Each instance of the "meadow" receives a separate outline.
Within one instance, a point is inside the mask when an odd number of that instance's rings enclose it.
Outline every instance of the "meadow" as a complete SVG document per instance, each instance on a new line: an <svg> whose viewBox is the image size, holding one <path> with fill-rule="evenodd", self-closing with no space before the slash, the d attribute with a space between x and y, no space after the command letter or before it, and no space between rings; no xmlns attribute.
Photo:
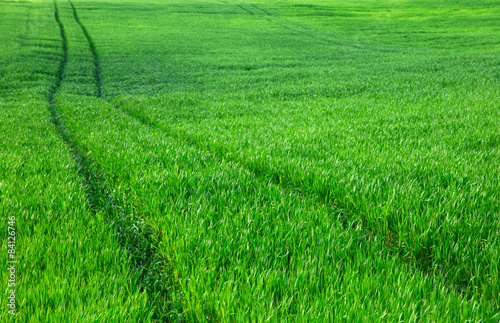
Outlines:
<svg viewBox="0 0 500 323"><path fill-rule="evenodd" d="M26 322L51 321L128 322L500 322L500 23L500 1L298 0L60 0L0 1L0 146L1 267L2 291L0 320ZM16 259L15 316L8 313L10 259ZM15 231L15 246L7 242L11 231ZM15 258L7 257L15 248Z"/></svg>

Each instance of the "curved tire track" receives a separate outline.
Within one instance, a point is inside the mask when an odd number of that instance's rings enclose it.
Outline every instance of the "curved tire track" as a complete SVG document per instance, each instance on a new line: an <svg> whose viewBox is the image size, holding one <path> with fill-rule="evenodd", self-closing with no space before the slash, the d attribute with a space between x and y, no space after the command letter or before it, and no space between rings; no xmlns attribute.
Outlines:
<svg viewBox="0 0 500 323"><path fill-rule="evenodd" d="M102 88L102 81L100 63L96 47L90 35L85 27L81 22L78 15L75 7L72 1L68 0L68 1L72 8L74 18L77 23L80 27L87 40L89 47L93 57L94 65L94 76L95 82L97 89L97 97L103 97Z"/></svg>
<svg viewBox="0 0 500 323"><path fill-rule="evenodd" d="M326 196L322 196L316 192L307 191L299 184L295 184L294 180L288 174L271 169L266 169L260 168L259 164L252 165L245 162L238 158L233 156L226 150L221 150L207 145L197 138L178 132L173 131L167 127L159 125L153 120L144 114L138 111L130 111L115 104L111 103L115 108L149 128L157 130L172 138L183 142L199 150L208 152L220 160L227 160L252 173L257 178L264 182L271 182L276 185L281 189L288 192L292 191L302 198L314 201L318 206L328 208L342 225L345 230L349 230L359 226L368 233L372 237L378 234L376 230L370 227L362 226L349 210L340 209L332 202L330 197ZM389 253L396 253L402 262L411 266L412 270L421 272L428 275L434 275L438 272L444 273L447 269L436 269L420 266L416 263L411 262L406 253L398 250L399 240L397 232L390 232L384 239ZM454 282L444 279L450 291L469 297L471 296L463 292L462 286L457 286ZM418 259L425 259L432 256L432 252L431 251L419 255Z"/></svg>
<svg viewBox="0 0 500 323"><path fill-rule="evenodd" d="M321 36L317 34L309 28L304 26L297 23L286 22L286 20L270 13L270 12L254 4L248 4L248 6L253 8L253 9L261 12L261 16L266 20L272 23L276 23L278 25L282 28L289 31L293 35L301 35L306 36L311 39L315 40L326 45L334 45L349 48L353 48L359 50L364 50L366 46L353 44L348 44L336 41L328 37ZM228 3L222 0L221 0L224 4L235 6L248 13L253 16L259 16L259 14L247 8L240 3Z"/></svg>
<svg viewBox="0 0 500 323"><path fill-rule="evenodd" d="M171 275L164 270L170 268L167 260L156 252L161 243L161 232L155 233L151 225L137 218L134 214L132 207L123 204L118 196L113 194L97 165L89 155L87 149L75 141L60 114L56 100L56 96L64 80L64 76L68 59L68 39L62 22L60 18L59 9L55 0L54 1L54 16L60 31L62 46L62 55L56 77L56 81L48 94L48 107L52 122L59 136L69 149L72 156L78 168L78 172L81 177L86 189L85 193L90 206L90 211L94 214L101 211L115 224L120 243L128 252L135 270L140 273L142 289L147 289L150 303L155 310L154 317L162 321L167 321L163 313L168 313L170 303L167 291L171 286L170 282L166 282L162 277ZM73 5L72 4L76 21L84 31L94 56L95 68L99 68L98 56L90 37L79 20ZM98 97L102 97L102 86L99 69L95 73ZM153 299L150 295L161 295Z"/></svg>
<svg viewBox="0 0 500 323"><path fill-rule="evenodd" d="M330 201L328 197L322 197L315 193L304 192L303 188L299 185L293 184L293 179L282 173L274 173L270 170L261 169L257 167L253 167L242 161L212 147L208 147L194 138L164 128L140 112L135 113L121 107L109 101L106 101L124 114L135 119L142 124L147 127L161 131L166 135L189 144L197 149L207 151L220 159L230 160L245 169L253 173L257 177L264 181L271 181L284 190L292 190L299 193L302 198L309 199L314 199L319 206L326 207L332 209L346 230L353 226L359 225L345 210L340 210ZM70 0L69 1L73 9L73 13L76 21L80 26L89 44L89 47L94 57L96 81L99 88L98 92L100 97L102 97L102 82L100 74L100 68L98 55L94 44L84 25L80 21L76 9ZM360 49L365 47L339 43L317 35L310 31L299 30L292 28L280 21L275 21L283 28L293 32L302 34L326 43ZM271 22L282 19L271 14L267 11L254 5L249 5L253 8L262 12L265 19ZM387 237L387 243L389 248L397 246L398 242L397 234L394 233ZM242 10L253 16L257 14L238 3L230 4L238 7ZM413 270L419 271L432 275L433 271L430 269L413 266ZM452 282L448 282L451 290L454 290L460 293L460 287L454 286ZM370 228L363 228L373 235L377 233ZM407 262L404 255L400 256L402 262ZM421 257L430 256L427 254Z"/></svg>

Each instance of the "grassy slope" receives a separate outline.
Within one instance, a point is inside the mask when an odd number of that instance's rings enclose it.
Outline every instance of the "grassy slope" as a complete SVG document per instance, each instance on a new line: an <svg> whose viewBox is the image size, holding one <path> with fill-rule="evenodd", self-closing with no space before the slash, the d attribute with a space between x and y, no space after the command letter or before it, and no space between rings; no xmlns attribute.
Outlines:
<svg viewBox="0 0 500 323"><path fill-rule="evenodd" d="M55 20L53 3L48 1L32 2L3 2L0 9L1 19L1 76L0 117L2 121L0 135L0 209L2 221L0 227L3 254L0 261L2 286L0 321L38 322L43 321L57 322L130 321L135 322L147 319L149 315L146 295L139 293L136 275L131 274L129 259L120 249L113 227L100 213L91 214L85 197L86 188L77 174L78 170L68 150L55 131L50 119L47 97L56 80L57 69L62 55L59 30ZM15 318L8 313L6 304L8 271L7 266L7 219L12 216L16 218L16 293L17 309Z"/></svg>
<svg viewBox="0 0 500 323"><path fill-rule="evenodd" d="M174 286L180 287L174 297L188 318L208 319L253 316L260 319L297 316L303 318L349 315L357 319L438 319L442 320L493 319L498 303L498 187L496 142L498 71L494 18L499 14L494 2L488 9L475 5L387 4L371 8L365 1L348 7L289 3L263 5L242 2L146 3L109 1L76 3L80 16L93 38L100 55L105 96L112 97L119 109L97 98L76 96L72 86L83 86L82 80L68 81L59 105L76 137L89 150L110 183L164 236L162 251L171 261ZM87 67L93 66L87 54Z"/></svg>

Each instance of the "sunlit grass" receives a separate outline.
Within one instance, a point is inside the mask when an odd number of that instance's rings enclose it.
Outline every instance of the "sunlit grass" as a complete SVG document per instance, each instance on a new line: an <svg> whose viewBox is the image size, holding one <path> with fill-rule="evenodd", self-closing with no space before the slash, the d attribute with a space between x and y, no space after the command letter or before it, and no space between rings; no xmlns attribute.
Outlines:
<svg viewBox="0 0 500 323"><path fill-rule="evenodd" d="M55 82L62 51L52 6L46 2L44 21L54 23L42 40L31 41L44 49L37 56L19 44L32 38L23 35L10 41L2 55L13 62L2 65L2 81L10 70L16 70L20 81L6 80L4 102L17 101L18 113L28 116L25 126L36 125L57 144L48 151L58 152L67 172L66 181L56 181L73 193L54 187L55 196L63 202L69 194L78 207L64 207L56 212L61 217L87 216L86 230L99 230L105 243L86 238L92 233L73 233L74 242L82 241L80 252L99 252L103 247L122 256L111 263L121 284L132 279L129 295L141 300L125 310L128 300L103 310L104 315L137 315L147 321L151 315L163 320L212 321L445 321L497 321L499 316L499 134L499 3L406 1L214 1L74 1L74 10L68 1L57 1L67 44L67 61L51 103L62 142L50 124L46 96ZM45 119L29 114L21 98L26 92L26 79L30 80ZM80 269L101 277L95 264L59 263L77 283ZM45 172L50 179L61 162L46 157L48 165L34 169L28 179ZM41 9L27 4L16 9L34 19ZM79 171L69 155L76 153L75 161L88 158L89 169ZM84 184L94 171L97 175L92 183L102 188L90 192ZM39 139L25 128L17 130L36 146ZM145 268L149 273L133 280L132 268ZM88 211L108 202L114 204L93 215ZM69 317L79 318L79 307L74 307ZM24 21L11 13L10 18L17 25ZM49 236L43 224L37 237ZM99 299L118 301L104 293ZM112 260L103 254L95 262ZM118 252L128 249L131 260ZM57 281L55 273L46 279ZM147 257L137 254L148 249ZM72 295L70 287L61 290ZM119 239L109 234L114 229Z"/></svg>
<svg viewBox="0 0 500 323"><path fill-rule="evenodd" d="M34 3L2 2L0 9L3 18L1 26L2 44L0 54L1 60L2 90L0 96L0 199L2 254L0 258L2 290L0 322L53 322L134 321L149 320L151 313L146 293L140 293L137 274L132 272L129 257L121 251L114 225L105 218L101 212L91 214L85 193L86 189L77 174L78 170L68 149L62 142L52 126L48 109L47 95L56 79L56 71L61 56L58 29L55 23L53 2L40 2ZM12 217L14 218L15 238L15 257L8 259L7 237ZM7 299L11 289L15 290L16 307L13 315L8 312ZM15 285L8 285L10 271L6 270L14 259L16 272Z"/></svg>

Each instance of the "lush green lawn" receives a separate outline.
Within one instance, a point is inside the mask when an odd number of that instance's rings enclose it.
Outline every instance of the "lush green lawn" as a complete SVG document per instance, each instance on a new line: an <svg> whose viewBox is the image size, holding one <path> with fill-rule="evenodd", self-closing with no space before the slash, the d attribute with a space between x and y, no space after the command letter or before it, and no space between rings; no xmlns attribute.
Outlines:
<svg viewBox="0 0 500 323"><path fill-rule="evenodd" d="M393 321L496 322L500 320L499 244L500 240L500 79L500 1L350 1L325 0L213 1L132 0L46 1L0 1L2 49L0 71L2 134L0 205L4 219L16 215L19 284L17 299L19 321L65 318L70 320L109 321L136 320L239 321ZM3 244L2 268L7 268L7 243ZM7 316L6 295L2 300L2 317ZM7 242L7 219L0 226ZM7 282L8 271L4 269L1 278Z"/></svg>

